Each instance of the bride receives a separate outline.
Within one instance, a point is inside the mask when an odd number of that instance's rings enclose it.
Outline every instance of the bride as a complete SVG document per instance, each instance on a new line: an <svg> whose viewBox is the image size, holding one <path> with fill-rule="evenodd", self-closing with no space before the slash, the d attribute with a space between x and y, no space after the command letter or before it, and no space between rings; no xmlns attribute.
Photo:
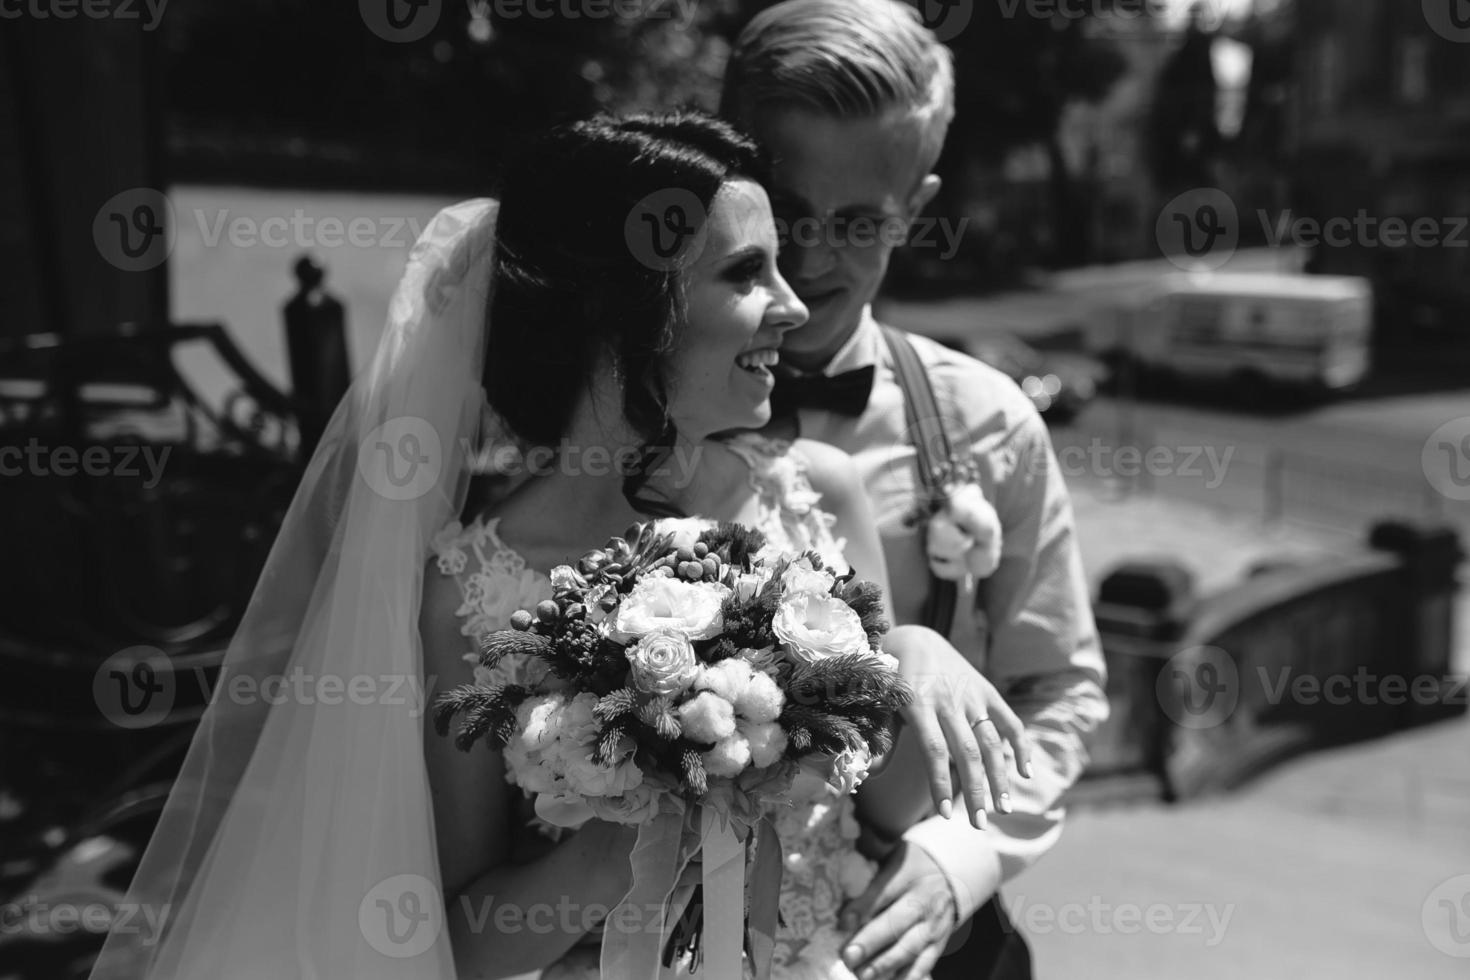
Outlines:
<svg viewBox="0 0 1470 980"><path fill-rule="evenodd" d="M755 146L724 124L696 113L564 125L530 145L507 167L497 203L471 200L441 212L414 248L375 361L338 409L305 476L229 654L176 786L131 886L128 903L151 909L161 935L113 927L93 978L320 978L595 977L599 918L627 892L634 830L594 820L558 842L538 829L496 752L461 752L433 732L427 708L435 693L471 680L476 638L551 594L546 572L649 516L693 515L754 525L782 550L817 549L835 565L887 586L876 526L850 460L829 446L771 441L746 431L766 424L780 339L805 321L807 312L775 268L777 237ZM786 857L774 977L849 976L838 957L837 913L872 880L875 864L857 853L858 815L876 839L893 839L927 812L926 764L908 738L894 752L913 756L872 776L853 799L816 778L800 781L777 818ZM984 708L1024 762L1021 725L990 688ZM929 631L900 626L884 644L894 656L943 640ZM262 680L292 676L294 697L261 700ZM986 763L998 796L1006 774Z"/></svg>

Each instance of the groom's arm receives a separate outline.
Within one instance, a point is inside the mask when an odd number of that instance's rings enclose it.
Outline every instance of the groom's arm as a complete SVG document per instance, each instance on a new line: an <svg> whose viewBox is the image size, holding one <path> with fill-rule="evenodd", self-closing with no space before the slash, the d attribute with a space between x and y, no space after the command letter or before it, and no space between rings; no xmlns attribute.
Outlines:
<svg viewBox="0 0 1470 980"><path fill-rule="evenodd" d="M980 606L989 625L985 672L1025 723L1033 743L1031 779L1011 779L1012 814L993 813L989 830L978 831L961 819L929 818L910 829L904 838L924 851L944 873L955 895L960 921L972 915L1000 886L1044 854L1060 836L1063 813L1057 801L1080 775L1087 761L1086 740L1107 716L1104 663L1091 611L1089 591L1078 550L1070 500L1043 420L1018 391L1000 396L1009 422L999 440L994 429L975 447L990 475L986 489L1003 525L1003 558L995 574L981 584ZM975 648L976 638L960 635L966 616L952 639L961 651Z"/></svg>

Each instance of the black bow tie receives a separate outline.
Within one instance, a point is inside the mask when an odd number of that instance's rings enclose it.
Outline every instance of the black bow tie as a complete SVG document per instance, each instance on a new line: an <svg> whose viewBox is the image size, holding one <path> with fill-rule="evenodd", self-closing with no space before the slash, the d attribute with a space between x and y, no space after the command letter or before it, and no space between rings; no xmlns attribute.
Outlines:
<svg viewBox="0 0 1470 980"><path fill-rule="evenodd" d="M831 376L778 376L771 398L773 415L778 417L793 413L800 408L812 408L825 410L852 417L860 416L866 408L873 384L875 369L872 365Z"/></svg>

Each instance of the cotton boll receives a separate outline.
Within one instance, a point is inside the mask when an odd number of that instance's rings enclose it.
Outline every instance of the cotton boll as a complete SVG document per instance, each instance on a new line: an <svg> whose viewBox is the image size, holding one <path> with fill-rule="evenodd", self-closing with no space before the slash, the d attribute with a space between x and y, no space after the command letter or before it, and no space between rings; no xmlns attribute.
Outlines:
<svg viewBox="0 0 1470 980"><path fill-rule="evenodd" d="M749 744L751 763L759 769L775 764L787 748L787 736L784 730L774 722L758 723L742 722L739 726L739 730Z"/></svg>
<svg viewBox="0 0 1470 980"><path fill-rule="evenodd" d="M732 778L739 775L752 761L752 747L745 737L737 732L717 743L714 748L703 754L703 760L706 771L712 777Z"/></svg>
<svg viewBox="0 0 1470 980"><path fill-rule="evenodd" d="M762 672L753 674L743 694L735 705L736 711L744 718L754 723L765 723L774 722L779 716L784 703L784 695L774 680L768 675Z"/></svg>
<svg viewBox="0 0 1470 980"><path fill-rule="evenodd" d="M735 711L731 703L712 693L706 691L700 693L677 709L683 735L696 742L707 743L717 743L735 733Z"/></svg>
<svg viewBox="0 0 1470 980"><path fill-rule="evenodd" d="M724 660L715 665L701 667L699 676L695 683L695 689L709 691L730 702L735 705L743 698L754 673L749 663L737 657Z"/></svg>

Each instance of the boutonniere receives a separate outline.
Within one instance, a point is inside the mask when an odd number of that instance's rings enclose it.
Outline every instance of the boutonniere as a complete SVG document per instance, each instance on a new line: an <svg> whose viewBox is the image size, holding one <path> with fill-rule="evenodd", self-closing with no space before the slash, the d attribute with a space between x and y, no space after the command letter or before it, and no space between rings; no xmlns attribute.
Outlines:
<svg viewBox="0 0 1470 980"><path fill-rule="evenodd" d="M974 460L952 456L946 463L936 468L931 485L938 488L934 493L926 494L906 520L908 526L925 525L925 546L930 570L939 578L956 581L972 576L976 579L990 577L998 567L1001 555L1002 531L997 511L984 496L980 486L978 467Z"/></svg>

